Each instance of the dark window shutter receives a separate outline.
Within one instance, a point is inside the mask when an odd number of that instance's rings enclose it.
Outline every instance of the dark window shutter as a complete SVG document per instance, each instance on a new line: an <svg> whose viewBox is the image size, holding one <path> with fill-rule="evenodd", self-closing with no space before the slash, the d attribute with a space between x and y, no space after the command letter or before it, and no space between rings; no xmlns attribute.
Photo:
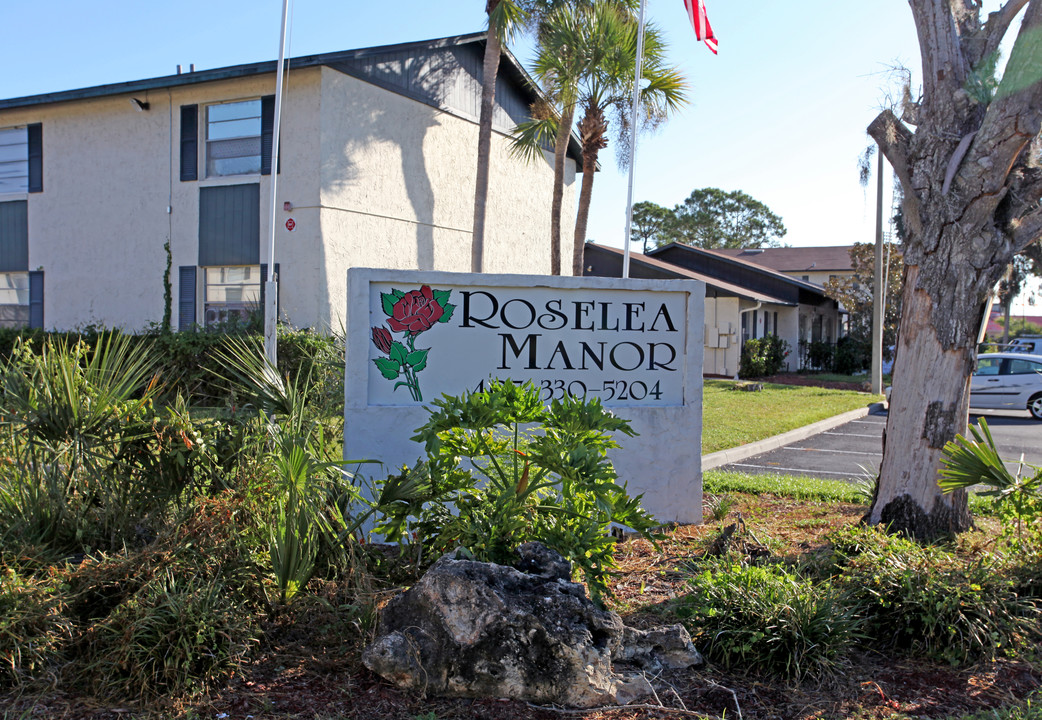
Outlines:
<svg viewBox="0 0 1042 720"><path fill-rule="evenodd" d="M198 179L198 105L186 105L181 107L180 161L180 181L193 181Z"/></svg>
<svg viewBox="0 0 1042 720"><path fill-rule="evenodd" d="M275 95L261 97L261 175L270 175L272 168L272 156L274 132Z"/></svg>
<svg viewBox="0 0 1042 720"><path fill-rule="evenodd" d="M42 123L27 125L28 147L28 193L43 192L43 159L42 136Z"/></svg>
<svg viewBox="0 0 1042 720"><path fill-rule="evenodd" d="M29 269L27 214L27 200L22 200L0 203L0 272L21 272Z"/></svg>
<svg viewBox="0 0 1042 720"><path fill-rule="evenodd" d="M268 279L268 264L263 262L260 266L261 273L260 301L262 312L265 307L266 293L265 285ZM275 263L275 276L278 292L276 299L276 318L279 317L281 304L281 280L280 263Z"/></svg>
<svg viewBox="0 0 1042 720"><path fill-rule="evenodd" d="M178 295L178 329L182 331L191 329L196 323L196 310L197 266L179 266Z"/></svg>
<svg viewBox="0 0 1042 720"><path fill-rule="evenodd" d="M44 327L44 271L29 271L29 327L43 329Z"/></svg>
<svg viewBox="0 0 1042 720"><path fill-rule="evenodd" d="M199 246L198 263L202 266L245 265L258 265L260 260L260 224L259 183L239 185L225 185L200 188L199 211Z"/></svg>

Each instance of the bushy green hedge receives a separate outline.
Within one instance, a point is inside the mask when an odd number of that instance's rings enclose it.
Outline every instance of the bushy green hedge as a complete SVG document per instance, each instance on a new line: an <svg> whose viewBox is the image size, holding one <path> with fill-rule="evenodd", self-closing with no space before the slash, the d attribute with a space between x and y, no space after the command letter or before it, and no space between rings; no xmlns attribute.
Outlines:
<svg viewBox="0 0 1042 720"><path fill-rule="evenodd" d="M194 406L220 406L236 404L234 393L221 376L224 370L216 355L226 348L228 338L240 334L195 329L174 333L163 333L157 330L134 335L140 340L154 343L163 361L159 370L160 380L164 387L163 396L171 398L179 392ZM278 337L278 365L281 372L295 378L298 370L304 373L301 377L311 375L312 381L329 383L328 395L334 399L342 382L343 364L343 340L308 330L297 330L280 327ZM55 340L84 341L91 349L107 331L99 327L89 326L77 331L52 331L0 328L0 359L8 359L19 337L37 351L46 343Z"/></svg>
<svg viewBox="0 0 1042 720"><path fill-rule="evenodd" d="M786 363L786 358L790 353L790 346L786 341L776 336L768 336L763 338L748 340L743 344L740 361L739 376L743 378L765 377L776 374L784 368Z"/></svg>

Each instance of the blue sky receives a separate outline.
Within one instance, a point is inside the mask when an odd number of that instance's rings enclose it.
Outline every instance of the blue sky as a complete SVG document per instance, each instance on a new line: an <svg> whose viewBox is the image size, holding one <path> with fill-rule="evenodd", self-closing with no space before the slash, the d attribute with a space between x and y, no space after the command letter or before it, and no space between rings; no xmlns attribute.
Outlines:
<svg viewBox="0 0 1042 720"><path fill-rule="evenodd" d="M700 186L742 190L762 201L782 217L789 231L783 241L794 246L834 245L874 239L874 189L859 186L856 159L870 142L864 130L884 102L890 66L905 65L913 71L913 87L918 87L919 59L913 23L907 0L876 0L860 3L843 0L706 0L709 17L721 45L718 57L694 39L681 0L648 0L648 16L666 32L673 61L691 81L691 101L662 131L639 140L634 197L672 207ZM52 0L8 1L0 12L6 37L1 49L0 99L172 74L177 64L205 69L276 58L281 0L181 0L171 2ZM463 34L484 29L484 0L399 0L387 2L292 0L290 50L292 56ZM613 146L601 154L603 169L596 178L589 234L595 241L622 246L627 175L615 165ZM512 47L524 63L531 55L531 43L522 41ZM985 0L985 10L994 9L998 0Z"/></svg>

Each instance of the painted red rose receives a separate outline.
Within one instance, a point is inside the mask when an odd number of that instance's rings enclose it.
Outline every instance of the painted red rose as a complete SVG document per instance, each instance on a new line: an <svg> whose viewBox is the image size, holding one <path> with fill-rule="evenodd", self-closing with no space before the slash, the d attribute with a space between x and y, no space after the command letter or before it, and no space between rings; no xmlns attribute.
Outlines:
<svg viewBox="0 0 1042 720"><path fill-rule="evenodd" d="M390 350L393 340L391 333L386 328L380 327L372 327L372 339L377 348L384 354L388 354Z"/></svg>
<svg viewBox="0 0 1042 720"><path fill-rule="evenodd" d="M393 332L407 332L414 335L429 329L442 317L444 310L434 299L431 287L424 285L418 290L413 290L408 292L393 305L392 315L388 320L388 324Z"/></svg>

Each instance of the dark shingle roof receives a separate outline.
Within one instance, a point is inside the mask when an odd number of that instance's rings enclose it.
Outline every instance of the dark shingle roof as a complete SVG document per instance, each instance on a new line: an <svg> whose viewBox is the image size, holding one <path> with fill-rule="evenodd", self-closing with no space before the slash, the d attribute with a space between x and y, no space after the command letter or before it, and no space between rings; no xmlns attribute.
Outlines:
<svg viewBox="0 0 1042 720"><path fill-rule="evenodd" d="M713 288L725 296L737 296L755 301L783 305L795 305L796 303L759 291L720 280L646 255L633 253L630 258L631 262L631 277L696 279L704 282L708 288ZM585 275L619 277L624 250L588 242L584 247L584 264L586 268ZM603 264L596 261L602 259L609 261Z"/></svg>

